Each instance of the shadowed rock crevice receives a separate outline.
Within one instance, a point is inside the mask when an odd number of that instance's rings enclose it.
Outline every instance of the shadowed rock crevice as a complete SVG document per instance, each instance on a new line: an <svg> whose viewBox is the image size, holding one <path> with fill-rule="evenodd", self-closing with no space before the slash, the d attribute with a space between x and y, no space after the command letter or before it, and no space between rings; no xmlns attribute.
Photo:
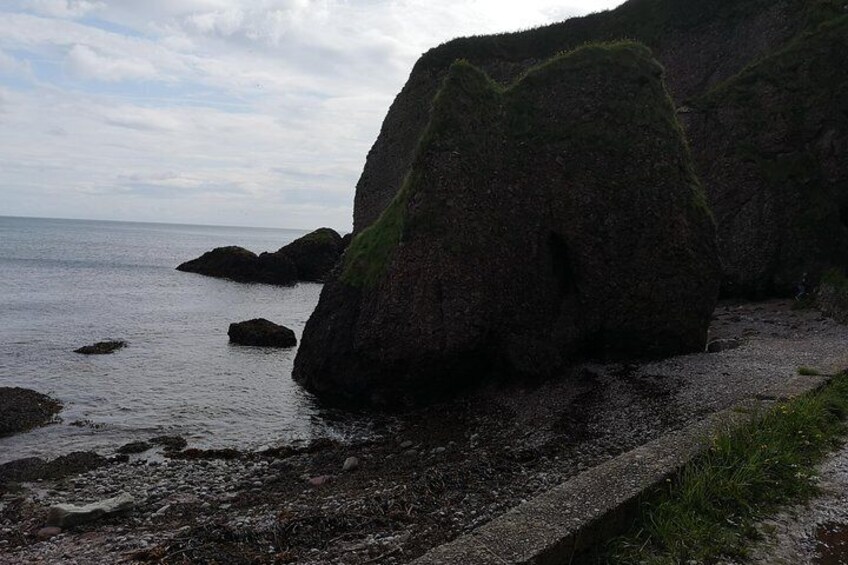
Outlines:
<svg viewBox="0 0 848 565"><path fill-rule="evenodd" d="M586 351L586 341L596 341L598 355L647 357L703 349L719 280L714 228L662 79L662 69L644 47L630 43L588 46L540 65L506 90L468 62L454 64L435 100L432 117L401 190L376 223L353 239L337 278L326 285L316 310L306 327L293 371L295 378L323 397L358 402L388 404L431 397L498 374L547 376Z"/></svg>

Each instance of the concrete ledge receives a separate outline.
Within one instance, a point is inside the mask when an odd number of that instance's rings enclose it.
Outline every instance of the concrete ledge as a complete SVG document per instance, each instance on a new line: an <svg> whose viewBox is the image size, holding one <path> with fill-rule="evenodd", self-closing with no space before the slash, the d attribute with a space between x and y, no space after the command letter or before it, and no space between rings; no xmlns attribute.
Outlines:
<svg viewBox="0 0 848 565"><path fill-rule="evenodd" d="M501 565L508 564L563 565L575 563L575 557L609 538L624 532L635 519L641 497L662 485L708 445L710 437L721 431L749 420L758 412L778 401L790 399L820 388L829 381L830 377L805 377L793 378L765 392L756 399L743 402L678 431L669 434L587 471L450 543L437 547L413 562L414 565Z"/></svg>

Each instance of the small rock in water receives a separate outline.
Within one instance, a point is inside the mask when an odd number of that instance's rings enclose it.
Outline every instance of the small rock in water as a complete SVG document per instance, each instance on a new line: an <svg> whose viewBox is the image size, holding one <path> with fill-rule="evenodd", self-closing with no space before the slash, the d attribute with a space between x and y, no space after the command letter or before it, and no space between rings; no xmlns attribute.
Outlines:
<svg viewBox="0 0 848 565"><path fill-rule="evenodd" d="M120 447L117 451L120 454L136 454L145 452L152 448L152 444L142 441L128 443Z"/></svg>
<svg viewBox="0 0 848 565"><path fill-rule="evenodd" d="M344 462L343 467L343 471L348 472L354 471L359 467L360 463L359 459L356 457L348 457Z"/></svg>
<svg viewBox="0 0 848 565"><path fill-rule="evenodd" d="M290 329L261 318L243 322L230 324L228 334L231 342L239 345L283 348L294 347L297 343L294 332Z"/></svg>
<svg viewBox="0 0 848 565"><path fill-rule="evenodd" d="M102 518L130 510L134 504L134 498L128 494L124 493L116 497L83 506L78 506L67 504L60 504L52 506L49 510L46 522L47 526L56 526L62 528L68 528L87 523Z"/></svg>
<svg viewBox="0 0 848 565"><path fill-rule="evenodd" d="M150 439L149 442L155 445L164 446L165 451L180 451L187 447L187 442L182 436L159 436Z"/></svg>
<svg viewBox="0 0 848 565"><path fill-rule="evenodd" d="M97 355L110 354L127 346L127 342L122 340L116 340L112 341L104 341L78 348L73 352L88 355Z"/></svg>
<svg viewBox="0 0 848 565"><path fill-rule="evenodd" d="M44 527L38 530L36 534L37 539L43 541L51 538L62 533L62 529L58 527L52 526L47 526L49 527Z"/></svg>

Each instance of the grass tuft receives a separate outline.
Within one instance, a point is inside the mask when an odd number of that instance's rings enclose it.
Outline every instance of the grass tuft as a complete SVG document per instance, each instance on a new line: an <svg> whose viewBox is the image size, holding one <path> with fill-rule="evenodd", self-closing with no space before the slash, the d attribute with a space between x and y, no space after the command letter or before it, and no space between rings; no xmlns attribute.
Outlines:
<svg viewBox="0 0 848 565"><path fill-rule="evenodd" d="M817 369L803 366L798 368L798 374L802 376L820 376L822 373Z"/></svg>
<svg viewBox="0 0 848 565"><path fill-rule="evenodd" d="M595 556L596 563L636 563L659 564L685 563L689 561L714 562L722 558L744 558L748 542L758 536L754 524L786 504L803 501L817 493L815 478L816 466L828 452L837 446L846 429L844 421L848 411L848 376L840 375L822 390L776 406L741 427L727 430L712 438L710 448L684 468L661 492L643 503L637 521L629 533L612 541L606 554Z"/></svg>

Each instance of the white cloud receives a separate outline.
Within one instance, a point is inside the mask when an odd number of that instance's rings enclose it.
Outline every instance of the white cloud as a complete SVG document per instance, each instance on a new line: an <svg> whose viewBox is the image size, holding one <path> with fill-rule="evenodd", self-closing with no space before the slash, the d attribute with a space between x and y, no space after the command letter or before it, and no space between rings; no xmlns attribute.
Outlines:
<svg viewBox="0 0 848 565"><path fill-rule="evenodd" d="M89 13L105 7L105 2L90 1L84 0L29 0L23 3L25 7L37 13L53 17L62 18L76 18L84 16Z"/></svg>
<svg viewBox="0 0 848 565"><path fill-rule="evenodd" d="M67 57L68 68L74 73L84 78L110 82L117 82L125 80L156 80L158 76L157 69L151 61L132 57L123 58L106 55L86 45L76 44L70 50Z"/></svg>

